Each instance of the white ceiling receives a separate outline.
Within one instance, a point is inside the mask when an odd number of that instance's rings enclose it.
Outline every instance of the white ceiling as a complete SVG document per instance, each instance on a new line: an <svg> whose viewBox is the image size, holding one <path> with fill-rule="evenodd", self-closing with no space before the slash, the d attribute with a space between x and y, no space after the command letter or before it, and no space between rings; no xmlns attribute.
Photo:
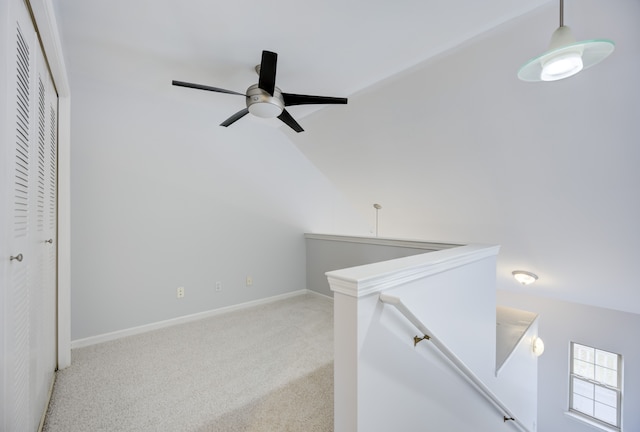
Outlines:
<svg viewBox="0 0 640 432"><path fill-rule="evenodd" d="M640 262L640 193L640 169L640 110L637 78L640 71L640 3L636 0L566 0L565 20L578 39L608 37L616 42L616 52L604 63L570 80L549 84L521 83L514 77L520 64L543 51L558 22L558 2L546 0L435 1L427 0L295 2L291 0L216 2L197 0L162 2L148 0L57 0L56 5L72 86L85 74L102 75L106 81L137 91L166 91L173 78L242 92L257 80L254 69L264 48L279 53L277 84L285 92L350 97L349 106L316 110L297 106L290 110L307 131L299 136L283 130L302 152L366 213L375 201L383 204L381 235L448 241L478 241L503 244L499 267L499 286L503 289L520 289L508 276L518 266L541 275L536 290L543 295L640 313L640 289L635 281L634 267ZM245 106L238 96L201 92L211 102L211 118L218 123ZM231 126L239 128L254 119L246 118ZM172 92L174 102L185 93Z"/></svg>
<svg viewBox="0 0 640 432"><path fill-rule="evenodd" d="M195 82L242 92L257 81L254 66L259 63L262 49L279 53L277 84L285 92L310 94L351 95L504 22L544 4L550 0L493 0L489 2L466 1L446 2L427 0L374 1L366 0L307 2L288 0L217 2L194 0L163 2L148 0L117 0L106 2L91 0L58 0L56 5L70 55L99 56L103 58L100 66L116 74L136 71L119 69L125 65L109 63L110 59L127 57L153 79L167 74L175 79ZM171 73L160 75L154 67ZM93 62L86 58L82 63L86 66Z"/></svg>

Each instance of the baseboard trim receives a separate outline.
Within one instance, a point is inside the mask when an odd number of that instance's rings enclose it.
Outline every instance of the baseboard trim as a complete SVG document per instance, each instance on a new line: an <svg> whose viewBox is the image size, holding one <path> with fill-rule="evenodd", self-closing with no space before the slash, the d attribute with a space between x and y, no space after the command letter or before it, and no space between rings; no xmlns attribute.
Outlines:
<svg viewBox="0 0 640 432"><path fill-rule="evenodd" d="M147 332L215 316L260 305L267 304L277 301L305 294L311 294L324 297L329 299L331 298L307 289L303 289L270 297L202 312L144 325L81 339L71 341L71 349L81 348Z"/></svg>
<svg viewBox="0 0 640 432"><path fill-rule="evenodd" d="M334 298L325 294L312 290L306 290L308 295L309 294L332 302L334 301Z"/></svg>

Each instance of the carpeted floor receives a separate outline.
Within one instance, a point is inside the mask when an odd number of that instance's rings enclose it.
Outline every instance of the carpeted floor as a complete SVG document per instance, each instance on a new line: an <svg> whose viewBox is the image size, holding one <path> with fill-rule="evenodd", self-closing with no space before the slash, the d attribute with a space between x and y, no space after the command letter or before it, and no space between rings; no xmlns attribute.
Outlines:
<svg viewBox="0 0 640 432"><path fill-rule="evenodd" d="M183 432L333 432L333 305L331 301L315 295L305 294L276 302L101 344L72 350L72 366L58 373L44 427L45 432L151 431Z"/></svg>

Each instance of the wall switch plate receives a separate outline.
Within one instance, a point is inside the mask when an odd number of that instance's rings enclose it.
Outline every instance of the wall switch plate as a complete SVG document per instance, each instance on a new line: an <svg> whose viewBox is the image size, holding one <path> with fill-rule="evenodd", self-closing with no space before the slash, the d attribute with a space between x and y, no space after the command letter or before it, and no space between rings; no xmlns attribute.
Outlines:
<svg viewBox="0 0 640 432"><path fill-rule="evenodd" d="M246 286L252 286L253 284L253 278L251 276L247 276L246 279Z"/></svg>
<svg viewBox="0 0 640 432"><path fill-rule="evenodd" d="M219 282L216 282L215 286L215 290L219 292L220 291L222 290L222 282L218 281Z"/></svg>
<svg viewBox="0 0 640 432"><path fill-rule="evenodd" d="M177 298L183 298L185 295L185 288L183 287L178 287L177 290Z"/></svg>

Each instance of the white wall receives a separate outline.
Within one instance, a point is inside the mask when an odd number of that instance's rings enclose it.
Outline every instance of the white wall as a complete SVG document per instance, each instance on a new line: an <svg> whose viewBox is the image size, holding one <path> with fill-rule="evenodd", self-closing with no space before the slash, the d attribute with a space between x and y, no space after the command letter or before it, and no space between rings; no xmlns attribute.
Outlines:
<svg viewBox="0 0 640 432"><path fill-rule="evenodd" d="M568 405L569 346L572 341L617 353L623 356L624 391L623 400L623 426L626 431L640 430L640 372L640 346L637 342L637 335L640 328L640 315L573 303L541 298L522 293L498 291L498 302L505 305L532 310L539 313L539 333L545 344L545 352L539 359L538 389L539 431L587 432L595 429L565 415Z"/></svg>
<svg viewBox="0 0 640 432"><path fill-rule="evenodd" d="M211 115L211 94L172 87L169 72L163 72L167 80L147 78L136 72L136 60L104 50L104 73L99 73L100 65L84 63L81 47L93 49L76 40L69 45L71 85L73 90L71 183L72 253L71 329L72 341L306 288L304 231L366 233L367 225L354 214L345 199L300 153L278 130L268 123L248 121L228 129L219 127ZM116 87L109 74L131 73L129 82ZM180 300L176 299L176 288L184 285L187 294ZM253 276L253 287L245 287L245 276ZM222 281L222 292L215 292L215 281Z"/></svg>

